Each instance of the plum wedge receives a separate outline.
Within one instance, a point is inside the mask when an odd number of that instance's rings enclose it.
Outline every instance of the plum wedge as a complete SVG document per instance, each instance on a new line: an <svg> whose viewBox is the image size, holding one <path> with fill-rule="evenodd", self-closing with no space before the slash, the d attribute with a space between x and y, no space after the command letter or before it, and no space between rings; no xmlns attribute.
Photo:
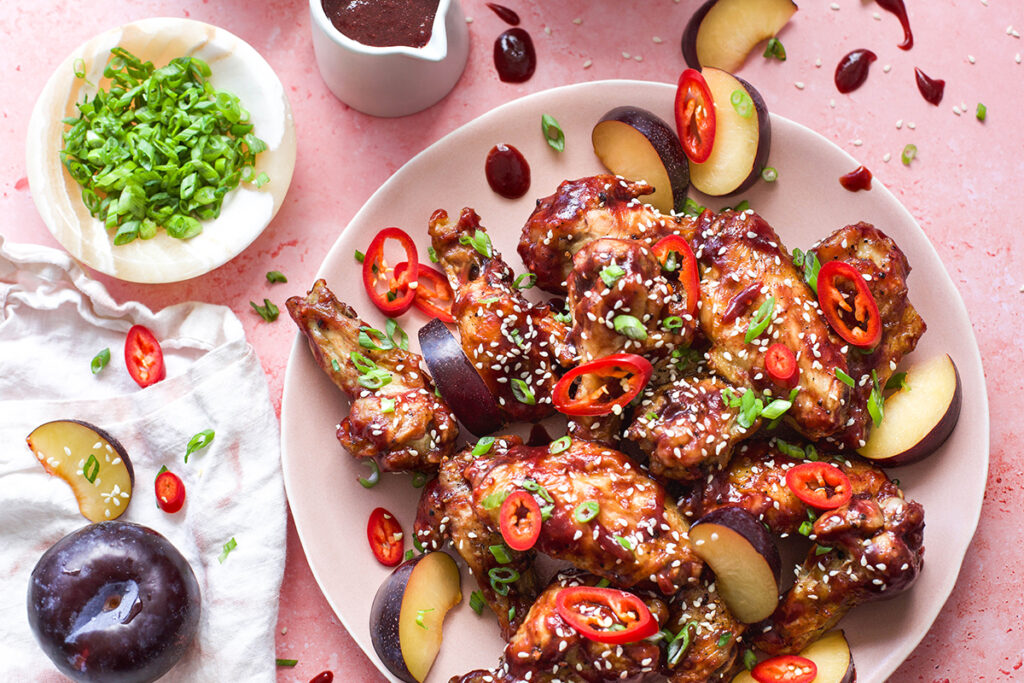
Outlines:
<svg viewBox="0 0 1024 683"><path fill-rule="evenodd" d="M682 39L682 52L687 63L691 68L714 67L729 71L735 71L742 65L749 52L760 42L776 35L785 25L797 10L797 5L791 0L708 0L693 14L684 31Z"/></svg>

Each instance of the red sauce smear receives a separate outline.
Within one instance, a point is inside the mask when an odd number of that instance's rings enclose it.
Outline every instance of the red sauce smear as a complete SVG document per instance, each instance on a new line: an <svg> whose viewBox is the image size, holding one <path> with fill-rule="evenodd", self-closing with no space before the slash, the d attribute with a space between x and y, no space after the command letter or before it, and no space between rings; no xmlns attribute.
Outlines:
<svg viewBox="0 0 1024 683"><path fill-rule="evenodd" d="M317 675L312 679L311 679L310 683L332 683L334 678L333 672L329 670L325 670Z"/></svg>
<svg viewBox="0 0 1024 683"><path fill-rule="evenodd" d="M368 46L383 47L402 45L417 48L425 46L430 38L439 0L321 0L325 13L336 29L351 39Z"/></svg>
<svg viewBox="0 0 1024 683"><path fill-rule="evenodd" d="M860 87L866 80L870 64L877 59L877 55L868 49L856 49L844 56L837 65L834 78L835 84L840 93L849 93Z"/></svg>
<svg viewBox="0 0 1024 683"><path fill-rule="evenodd" d="M540 424L535 424L532 428L526 445L531 447L548 446L552 441L552 439L544 426Z"/></svg>
<svg viewBox="0 0 1024 683"><path fill-rule="evenodd" d="M752 302L760 291L762 287L762 283L758 282L749 285L731 298L726 308L721 317L721 324L726 326L748 310Z"/></svg>
<svg viewBox="0 0 1024 683"><path fill-rule="evenodd" d="M517 27L508 30L499 35L494 44L494 62L501 81L517 83L527 81L534 73L536 66L536 55L531 37L526 30Z"/></svg>
<svg viewBox="0 0 1024 683"><path fill-rule="evenodd" d="M516 12L509 8L495 3L486 3L489 8L500 18L509 25L518 26L520 22L520 18Z"/></svg>
<svg viewBox="0 0 1024 683"><path fill-rule="evenodd" d="M905 6L903 0L876 0L877 4L884 9L895 15L898 19L904 32L904 37L903 42L899 43L898 47L904 50L909 50L913 47L914 41Z"/></svg>
<svg viewBox="0 0 1024 683"><path fill-rule="evenodd" d="M840 176L839 181L842 186L849 191L854 192L862 190L870 190L871 186L872 174L869 169L862 165L853 171L844 175Z"/></svg>
<svg viewBox="0 0 1024 683"><path fill-rule="evenodd" d="M915 66L915 75L918 88L925 100L934 105L938 106L944 96L944 91L945 81L940 79L934 79L928 76L922 71Z"/></svg>
<svg viewBox="0 0 1024 683"><path fill-rule="evenodd" d="M529 188L531 179L530 168L525 158L514 146L501 143L492 148L488 154L485 166L486 179L492 190L501 196L510 199L516 199L525 195Z"/></svg>

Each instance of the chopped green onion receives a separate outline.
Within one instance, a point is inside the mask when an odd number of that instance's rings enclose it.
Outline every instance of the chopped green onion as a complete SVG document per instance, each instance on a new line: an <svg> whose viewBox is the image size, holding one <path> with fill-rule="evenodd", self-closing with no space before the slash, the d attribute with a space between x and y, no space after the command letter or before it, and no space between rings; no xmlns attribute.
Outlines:
<svg viewBox="0 0 1024 683"><path fill-rule="evenodd" d="M666 651L667 663L670 667L674 667L681 660L683 655L689 649L691 638L691 629L695 630L698 626L697 621L691 621L684 625L680 630L668 643Z"/></svg>
<svg viewBox="0 0 1024 683"><path fill-rule="evenodd" d="M429 258L432 263L439 263L439 258L435 248L432 246L428 246L428 254Z"/></svg>
<svg viewBox="0 0 1024 683"><path fill-rule="evenodd" d="M817 545L815 549L815 555L818 556L826 554L834 549L831 547Z"/></svg>
<svg viewBox="0 0 1024 683"><path fill-rule="evenodd" d="M385 397L380 400L381 409L381 413L386 414L393 414L395 411L396 402L395 399Z"/></svg>
<svg viewBox="0 0 1024 683"><path fill-rule="evenodd" d="M598 583L594 585L596 586L594 587L602 588L610 586L610 582L607 578L603 578L598 581Z"/></svg>
<svg viewBox="0 0 1024 683"><path fill-rule="evenodd" d="M614 330L618 333L632 340L645 340L648 336L647 331L639 319L634 316L627 314L620 314L615 317L613 321Z"/></svg>
<svg viewBox="0 0 1024 683"><path fill-rule="evenodd" d="M762 168L761 177L765 182L771 183L775 182L778 178L778 172L776 168L769 166Z"/></svg>
<svg viewBox="0 0 1024 683"><path fill-rule="evenodd" d="M745 342L750 343L762 333L771 323L774 310L775 300L774 296L769 296L762 304L757 311L748 326L745 336Z"/></svg>
<svg viewBox="0 0 1024 683"><path fill-rule="evenodd" d="M669 316L662 321L662 326L665 330L670 331L683 328L683 319L679 316Z"/></svg>
<svg viewBox="0 0 1024 683"><path fill-rule="evenodd" d="M508 618L511 623L515 618L516 614L516 609L514 605L508 610Z"/></svg>
<svg viewBox="0 0 1024 683"><path fill-rule="evenodd" d="M524 404L531 405L535 405L536 401L534 394L524 380L517 378L512 378L511 382L513 394L517 401Z"/></svg>
<svg viewBox="0 0 1024 683"><path fill-rule="evenodd" d="M523 273L516 277L513 285L516 289L523 290L531 289L535 284L537 280L537 276L532 273Z"/></svg>
<svg viewBox="0 0 1024 683"><path fill-rule="evenodd" d="M603 267L600 272L600 276L605 285L610 288L614 286L617 281L625 275L625 271L621 266L614 264Z"/></svg>
<svg viewBox="0 0 1024 683"><path fill-rule="evenodd" d="M804 520L798 528L798 533L805 536L809 536L813 530L813 526L812 522Z"/></svg>
<svg viewBox="0 0 1024 683"><path fill-rule="evenodd" d="M470 599L470 606L478 615L482 615L483 607L486 605L482 592L478 590L474 590L471 594Z"/></svg>
<svg viewBox="0 0 1024 683"><path fill-rule="evenodd" d="M786 61L787 56L786 51L782 43L775 37L771 37L768 41L763 57L770 59L774 58L780 61Z"/></svg>
<svg viewBox="0 0 1024 683"><path fill-rule="evenodd" d="M649 421L655 420L657 418L657 414L653 411L648 411L645 415L645 419Z"/></svg>
<svg viewBox="0 0 1024 683"><path fill-rule="evenodd" d="M459 237L459 242L463 244L472 246L479 254L487 258L491 258L493 254L492 246L489 235L483 230L477 229L472 236L464 234Z"/></svg>
<svg viewBox="0 0 1024 683"><path fill-rule="evenodd" d="M793 249L792 259L793 265L798 268L802 268L804 266L805 258L805 252L804 252L798 248Z"/></svg>
<svg viewBox="0 0 1024 683"><path fill-rule="evenodd" d="M497 593L502 596L508 595L509 590L509 584L513 583L520 578L519 572L510 567L499 567L491 568L488 572L491 587Z"/></svg>
<svg viewBox="0 0 1024 683"><path fill-rule="evenodd" d="M628 551L633 551L633 543L628 539L622 536L618 535L614 535L613 538L619 545Z"/></svg>
<svg viewBox="0 0 1024 683"><path fill-rule="evenodd" d="M281 667L293 667L297 665L298 661L297 659L286 659L277 658L275 661L275 665Z"/></svg>
<svg viewBox="0 0 1024 683"><path fill-rule="evenodd" d="M256 178L253 182L258 188L270 182L270 178L265 172L261 172Z"/></svg>
<svg viewBox="0 0 1024 683"><path fill-rule="evenodd" d="M256 313L266 322L273 322L278 318L279 312L278 307L269 300L265 298L262 306L250 301L250 304Z"/></svg>
<svg viewBox="0 0 1024 683"><path fill-rule="evenodd" d="M90 483L94 483L99 472L99 464L98 460L94 454L90 454L82 469L83 477Z"/></svg>
<svg viewBox="0 0 1024 683"><path fill-rule="evenodd" d="M873 368L872 373L872 386L867 403L867 409L875 427L880 426L884 416L884 398L876 372Z"/></svg>
<svg viewBox="0 0 1024 683"><path fill-rule="evenodd" d="M542 521L546 521L551 518L554 507L554 504L548 504L540 507Z"/></svg>
<svg viewBox="0 0 1024 683"><path fill-rule="evenodd" d="M755 393L751 389L746 389L740 400L740 413L737 419L737 423L744 429L750 428L759 416L763 410L763 401L756 397Z"/></svg>
<svg viewBox="0 0 1024 683"><path fill-rule="evenodd" d="M901 158L903 165L909 166L911 162L916 156L918 150L917 149L916 145L911 143L906 145L903 150Z"/></svg>
<svg viewBox="0 0 1024 683"><path fill-rule="evenodd" d="M487 436L481 438L472 449L471 454L472 456L477 457L484 455L489 452L496 438L491 436Z"/></svg>
<svg viewBox="0 0 1024 683"><path fill-rule="evenodd" d="M237 542L233 536L229 541L224 544L222 551L218 559L221 564L225 561L230 553L237 547Z"/></svg>
<svg viewBox="0 0 1024 683"><path fill-rule="evenodd" d="M421 554L425 552L425 549L422 543L415 532L412 536L412 543L417 552L421 553Z"/></svg>
<svg viewBox="0 0 1024 683"><path fill-rule="evenodd" d="M906 389L909 391L909 386L906 381L907 372L898 372L900 373L895 373L890 377L885 386L885 390L899 390Z"/></svg>
<svg viewBox="0 0 1024 683"><path fill-rule="evenodd" d="M210 429L206 429L192 436L187 444L184 458L184 462L187 463L190 456L196 451L205 448L214 440L215 434L214 430Z"/></svg>
<svg viewBox="0 0 1024 683"><path fill-rule="evenodd" d="M850 387L855 387L855 380L849 375L838 367L834 369L834 373L835 377L845 384Z"/></svg>
<svg viewBox="0 0 1024 683"><path fill-rule="evenodd" d="M819 458L816 448L813 444L807 444L805 447L805 458L811 461L817 461Z"/></svg>
<svg viewBox="0 0 1024 683"><path fill-rule="evenodd" d="M817 280L821 264L815 252L808 252L805 257L804 270L804 279L814 292L817 294Z"/></svg>
<svg viewBox="0 0 1024 683"><path fill-rule="evenodd" d="M685 200L683 212L688 215L693 216L698 216L706 210L704 207L688 196Z"/></svg>
<svg viewBox="0 0 1024 683"><path fill-rule="evenodd" d="M499 508L503 503L506 498L510 495L510 491L498 491L483 498L480 503L485 510L491 510Z"/></svg>
<svg viewBox="0 0 1024 683"><path fill-rule="evenodd" d="M479 304L488 305L494 303L500 300L500 297L496 296L492 296L484 299L479 300Z"/></svg>
<svg viewBox="0 0 1024 683"><path fill-rule="evenodd" d="M572 315L567 311L565 312L552 314L552 317L557 321L565 325L572 324Z"/></svg>
<svg viewBox="0 0 1024 683"><path fill-rule="evenodd" d="M81 58L76 58L73 63L73 68L74 74L76 78L84 79L86 74L85 71L85 61Z"/></svg>
<svg viewBox="0 0 1024 683"><path fill-rule="evenodd" d="M409 350L409 339L408 335L396 320L389 318L386 322L386 330L388 338L397 346L401 349L407 351ZM398 340L395 339L396 332L399 336Z"/></svg>
<svg viewBox="0 0 1024 683"><path fill-rule="evenodd" d="M367 458L366 462L370 467L372 471L369 477L365 478L361 477L358 478L359 483L365 488L372 488L380 482L380 478L381 472L378 463L373 458Z"/></svg>
<svg viewBox="0 0 1024 683"><path fill-rule="evenodd" d="M738 213L750 210L750 205L748 200L741 200L732 210Z"/></svg>
<svg viewBox="0 0 1024 683"><path fill-rule="evenodd" d="M542 114L542 129L545 139L550 147L559 152L564 151L565 145L565 138L564 133L556 120L548 114Z"/></svg>
<svg viewBox="0 0 1024 683"><path fill-rule="evenodd" d="M273 283L287 283L287 278L279 271L274 270L266 273L266 278L268 282Z"/></svg>
<svg viewBox="0 0 1024 683"><path fill-rule="evenodd" d="M977 120L981 121L985 121L987 114L987 108L984 104L979 102L977 105L976 116Z"/></svg>
<svg viewBox="0 0 1024 683"><path fill-rule="evenodd" d="M414 558L415 554L413 549L407 549L403 557L403 561L407 562Z"/></svg>
<svg viewBox="0 0 1024 683"><path fill-rule="evenodd" d="M428 629L424 622L424 618L427 613L434 611L435 608L425 608L423 609L417 610L415 621L417 625L426 630Z"/></svg>
<svg viewBox="0 0 1024 683"><path fill-rule="evenodd" d="M332 358L331 361L331 365L334 372L339 372L340 370L340 365L337 359L338 358Z"/></svg>
<svg viewBox="0 0 1024 683"><path fill-rule="evenodd" d="M523 342L522 335L518 329L512 328L514 329L509 330L508 335L515 344L519 347L523 347L524 343Z"/></svg>
<svg viewBox="0 0 1024 683"><path fill-rule="evenodd" d="M775 439L775 447L783 454L794 459L800 459L804 458L804 450L798 446L790 444L780 439Z"/></svg>
<svg viewBox="0 0 1024 683"><path fill-rule="evenodd" d="M724 632L719 638L717 642L717 647L722 648L726 646L732 638L732 632Z"/></svg>
<svg viewBox="0 0 1024 683"><path fill-rule="evenodd" d="M509 564L512 560L508 553L508 550L504 544L489 545L489 550L496 561L500 564Z"/></svg>
<svg viewBox="0 0 1024 683"><path fill-rule="evenodd" d="M98 353L97 353L91 361L90 365L92 374L98 374L103 369L104 369L109 362L111 357L110 348L105 348Z"/></svg>
<svg viewBox="0 0 1024 683"><path fill-rule="evenodd" d="M770 420L776 419L780 417L792 407L792 402L782 399L775 399L765 406L761 413L762 416Z"/></svg>
<svg viewBox="0 0 1024 683"><path fill-rule="evenodd" d="M532 478L528 478L523 481L521 485L523 489L533 493L536 493L548 503L553 503L554 501L549 492L541 485Z"/></svg>
<svg viewBox="0 0 1024 683"><path fill-rule="evenodd" d="M354 255L355 260L360 263L363 263L365 259L365 254L359 250L355 250Z"/></svg>
<svg viewBox="0 0 1024 683"><path fill-rule="evenodd" d="M732 388L728 387L722 390L721 395L724 402L730 407L740 407L741 399L735 393Z"/></svg>
<svg viewBox="0 0 1024 683"><path fill-rule="evenodd" d="M600 510L600 506L597 500L589 500L579 504L575 509L573 514L575 521L581 524L587 523L596 518Z"/></svg>
<svg viewBox="0 0 1024 683"><path fill-rule="evenodd" d="M730 101L737 114L743 118L750 118L754 111L754 104L748 92L743 88L738 88L730 94Z"/></svg>
<svg viewBox="0 0 1024 683"><path fill-rule="evenodd" d="M426 474L422 472L413 472L412 474L411 483L413 487L418 489L423 487L426 483L428 478Z"/></svg>
<svg viewBox="0 0 1024 683"><path fill-rule="evenodd" d="M549 452L552 454L558 454L567 450L571 445L571 437L567 435L559 438L549 444Z"/></svg>
<svg viewBox="0 0 1024 683"><path fill-rule="evenodd" d="M394 342L388 338L384 332L378 329L365 326L360 326L358 336L358 342L361 347L374 350L389 350L394 348Z"/></svg>

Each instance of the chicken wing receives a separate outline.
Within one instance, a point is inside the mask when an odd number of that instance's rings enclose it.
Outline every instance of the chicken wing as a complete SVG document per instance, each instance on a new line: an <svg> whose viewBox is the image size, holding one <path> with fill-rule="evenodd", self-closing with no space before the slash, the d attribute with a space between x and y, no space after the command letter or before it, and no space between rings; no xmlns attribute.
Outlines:
<svg viewBox="0 0 1024 683"><path fill-rule="evenodd" d="M812 249L822 264L835 260L848 263L863 275L878 307L883 330L881 343L869 353L851 351L848 356L849 372L856 382L848 409L849 418L843 431L830 439L839 448L857 448L864 445L869 418L866 406L873 383L871 372L875 372L880 386L884 387L902 357L911 352L926 329L926 324L909 301L906 280L911 269L906 257L893 240L880 230L869 224L861 222L837 230Z"/></svg>
<svg viewBox="0 0 1024 683"><path fill-rule="evenodd" d="M603 237L643 239L650 244L664 236L680 232L689 238L694 220L687 216L666 216L641 201L640 197L653 193L655 189L644 182L629 181L608 174L563 181L554 194L540 200L524 226L517 251L528 269L537 276L537 285L549 292L564 294L575 254L593 240Z"/></svg>
<svg viewBox="0 0 1024 683"><path fill-rule="evenodd" d="M593 443L572 439L567 449L552 454L552 448L517 446L502 454L473 461L463 472L472 492L474 507L492 528L497 528L500 500L512 492L529 487L539 505L550 507L550 516L542 525L535 549L605 578L621 588L656 588L668 596L689 582L695 581L703 565L688 540L688 526L662 486L650 478L624 454ZM579 521L578 507L589 500L596 504L597 510L592 519Z"/></svg>
<svg viewBox="0 0 1024 683"><path fill-rule="evenodd" d="M694 245L698 261L702 266L700 323L712 345L708 358L711 368L734 385L761 392L778 391L764 370L764 356L770 344L783 343L795 354L800 372L797 395L787 417L801 433L811 440L817 440L840 431L846 420L845 405L851 400L851 390L836 376L836 369L847 374L849 369L842 343L831 331L821 314L814 295L797 270L774 230L753 211L735 212L729 210L717 215L706 210L699 218ZM761 306L770 310L768 327L748 342L746 337Z"/></svg>
<svg viewBox="0 0 1024 683"><path fill-rule="evenodd" d="M729 670L735 660L746 625L736 620L721 599L713 584L702 581L686 588L677 595L669 606L670 618L666 628L680 639L667 647L664 669L670 683L702 683L718 679ZM682 629L687 629L690 633L680 635ZM687 647L676 652L687 641Z"/></svg>
<svg viewBox="0 0 1024 683"><path fill-rule="evenodd" d="M560 616L556 608L556 596L567 586L596 585L600 577L571 570L557 576L530 609L523 623L506 645L500 666L494 671L479 670L451 679L450 683L505 683L536 682L591 683L639 677L657 670L661 651L657 644L644 640L618 645L597 642L583 636ZM659 623L665 622L669 613L661 600L647 598L645 602Z"/></svg>
<svg viewBox="0 0 1024 683"><path fill-rule="evenodd" d="M498 528L486 525L474 510L471 492L462 475L463 470L474 459L468 447L455 456L442 461L437 477L427 484L420 499L414 529L417 538L425 549L438 550L448 540L466 563L477 582L485 601L496 615L504 638L508 639L520 625L540 589L534 566L535 552L518 552L504 546L503 538ZM506 567L517 572L519 579L503 586L507 589L504 595L497 592L489 579L489 572L499 567ZM518 437L499 437L492 445L492 453L500 453L522 442ZM510 562L502 564L489 548L503 546Z"/></svg>
<svg viewBox="0 0 1024 683"><path fill-rule="evenodd" d="M306 337L317 364L351 400L350 414L338 426L337 437L346 450L358 458L377 458L383 471L433 471L441 460L453 451L458 432L456 420L447 405L435 395L431 380L420 367L421 356L391 344L389 348L365 348L359 344L360 333L372 329L362 321L351 307L336 298L321 278L313 286L305 297L295 296L286 301L288 312ZM375 338L381 347L390 345Z"/></svg>
<svg viewBox="0 0 1024 683"><path fill-rule="evenodd" d="M566 327L552 316L548 306L529 302L514 285L513 272L494 249L478 215L471 209L463 209L458 221L453 224L444 210L437 210L431 218L429 230L433 245L455 294L452 311L459 328L463 350L497 400L500 410L507 421L537 421L553 413L551 391L558 378L556 357L566 335Z"/></svg>
<svg viewBox="0 0 1024 683"><path fill-rule="evenodd" d="M785 444L775 441L742 444L728 468L710 478L704 486L695 490L686 506L687 514L699 516L723 506L739 506L757 517L777 534L796 534L805 520L815 519L808 538L817 544L810 550L792 588L783 597L773 615L761 626L751 628L756 646L769 653L796 652L833 627L853 607L864 602L891 597L908 588L917 578L923 563L924 510L920 504L905 499L902 491L878 468L862 462L833 459L829 461L843 471L851 481L853 496L846 505L819 514L796 497L786 484L786 471L801 462L782 453Z"/></svg>

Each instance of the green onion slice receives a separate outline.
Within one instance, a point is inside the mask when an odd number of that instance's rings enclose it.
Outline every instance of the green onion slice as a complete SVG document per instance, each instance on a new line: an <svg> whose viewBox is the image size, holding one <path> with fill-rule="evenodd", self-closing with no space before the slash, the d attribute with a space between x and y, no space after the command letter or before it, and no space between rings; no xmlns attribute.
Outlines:
<svg viewBox="0 0 1024 683"><path fill-rule="evenodd" d="M524 404L531 405L536 405L536 400L534 394L524 380L517 378L512 378L511 383L513 394L517 401Z"/></svg>
<svg viewBox="0 0 1024 683"><path fill-rule="evenodd" d="M778 178L778 172L776 168L769 166L762 168L761 177L765 182L771 183L775 182Z"/></svg>
<svg viewBox="0 0 1024 683"><path fill-rule="evenodd" d="M762 333L771 323L774 310L775 300L775 296L769 296L762 304L757 311L751 321L745 334L745 342L750 343Z"/></svg>
<svg viewBox="0 0 1024 683"><path fill-rule="evenodd" d="M225 543L223 547L222 552L218 558L219 563L223 563L231 552L237 548L237 542L233 536L229 541Z"/></svg>
<svg viewBox="0 0 1024 683"><path fill-rule="evenodd" d="M977 120L981 121L985 121L987 114L987 106L980 102L977 104L976 115Z"/></svg>
<svg viewBox="0 0 1024 683"><path fill-rule="evenodd" d="M535 493L539 495L548 503L553 503L554 501L549 492L541 485L533 479L526 479L521 484L522 488L532 493Z"/></svg>
<svg viewBox="0 0 1024 683"><path fill-rule="evenodd" d="M578 505L574 510L574 518L578 523L583 524L587 523L596 518L600 510L599 502L595 500L588 500Z"/></svg>
<svg viewBox="0 0 1024 683"><path fill-rule="evenodd" d="M566 435L552 442L549 446L549 452L552 454L558 454L568 449L571 445L571 436Z"/></svg>
<svg viewBox="0 0 1024 683"><path fill-rule="evenodd" d="M285 283L289 280L279 271L274 270L266 273L266 278L268 282L273 283Z"/></svg>
<svg viewBox="0 0 1024 683"><path fill-rule="evenodd" d="M916 145L911 143L906 145L902 151L901 160L904 165L909 166L912 160L914 160L918 151Z"/></svg>
<svg viewBox="0 0 1024 683"><path fill-rule="evenodd" d="M366 462L372 470L370 476L366 478L360 477L358 479L359 483L365 488L372 488L380 482L380 478L381 472L378 464L373 458L367 458Z"/></svg>
<svg viewBox="0 0 1024 683"><path fill-rule="evenodd" d="M470 606L478 615L482 615L483 608L486 604L482 592L478 590L474 590L471 594L470 599Z"/></svg>
<svg viewBox="0 0 1024 683"><path fill-rule="evenodd" d="M472 456L477 457L484 455L490 451L496 437L489 436L481 438L472 449L471 454Z"/></svg>
<svg viewBox="0 0 1024 683"><path fill-rule="evenodd" d="M775 37L771 37L768 41L763 57L770 59L776 59L780 61L786 61L787 56L786 51L782 43Z"/></svg>
<svg viewBox="0 0 1024 683"><path fill-rule="evenodd" d="M537 276L532 273L523 273L516 277L513 285L516 289L523 290L531 289L535 284L537 280Z"/></svg>
<svg viewBox="0 0 1024 683"><path fill-rule="evenodd" d="M293 667L297 665L298 661L297 659L288 659L277 658L275 661L275 665L281 667Z"/></svg>
<svg viewBox="0 0 1024 683"><path fill-rule="evenodd" d="M564 133L557 121L551 116L547 114L542 114L542 131L549 146L553 149L559 152L564 151L565 145L565 138Z"/></svg>
<svg viewBox="0 0 1024 683"><path fill-rule="evenodd" d="M605 285L610 288L614 286L616 282L625 275L625 271L621 266L614 264L603 267L600 272L600 276Z"/></svg>
<svg viewBox="0 0 1024 683"><path fill-rule="evenodd" d="M743 118L750 118L754 111L754 104L748 92L743 88L738 88L730 94L730 101L737 114Z"/></svg>
<svg viewBox="0 0 1024 683"><path fill-rule="evenodd" d="M630 339L640 341L645 340L648 335L646 329L639 319L634 316L627 314L620 314L615 317L613 321L613 325L616 332Z"/></svg>
<svg viewBox="0 0 1024 683"><path fill-rule="evenodd" d="M849 375L838 367L834 369L835 377L845 384L850 387L855 387L855 380Z"/></svg>
<svg viewBox="0 0 1024 683"><path fill-rule="evenodd" d="M666 650L667 662L669 666L675 666L681 659L683 655L689 648L691 639L691 630L695 630L698 625L696 621L691 621L684 625L680 630L669 642Z"/></svg>
<svg viewBox="0 0 1024 683"><path fill-rule="evenodd" d="M111 357L110 348L105 348L98 353L97 353L91 361L90 366L92 374L97 374L106 367L110 360Z"/></svg>
<svg viewBox="0 0 1024 683"><path fill-rule="evenodd" d="M278 318L279 312L278 307L269 300L265 298L262 306L250 301L250 304L256 313L266 322L273 322Z"/></svg>
<svg viewBox="0 0 1024 683"><path fill-rule="evenodd" d="M184 462L188 463L188 458L196 451L207 447L214 439L215 435L215 431L211 429L206 429L192 436L188 442L186 448L186 452L184 458Z"/></svg>
<svg viewBox="0 0 1024 683"><path fill-rule="evenodd" d="M509 553L508 548L503 544L489 545L489 550L496 561L500 564L507 564L511 562L511 558L508 553Z"/></svg>

